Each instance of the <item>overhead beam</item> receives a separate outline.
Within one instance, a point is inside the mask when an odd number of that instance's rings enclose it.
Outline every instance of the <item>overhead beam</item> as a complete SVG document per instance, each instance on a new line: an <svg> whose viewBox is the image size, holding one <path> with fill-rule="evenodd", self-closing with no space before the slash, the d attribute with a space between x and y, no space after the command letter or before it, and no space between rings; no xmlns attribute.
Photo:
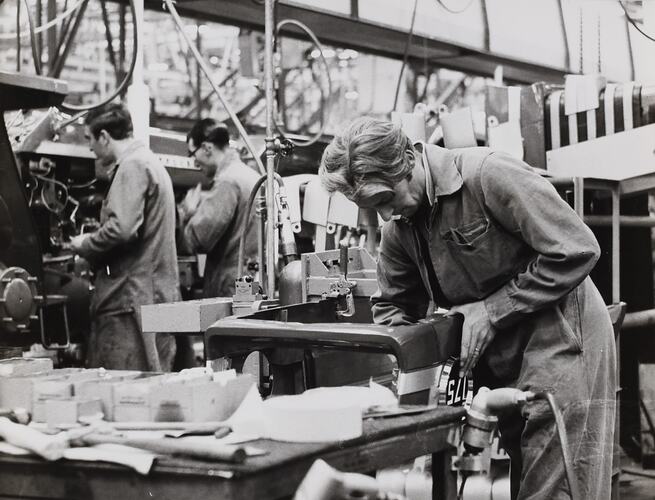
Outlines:
<svg viewBox="0 0 655 500"><path fill-rule="evenodd" d="M278 19L289 18L296 19L310 26L322 43L401 60L404 53L408 33L404 30L346 15L308 7L288 0L280 0L276 3ZM532 83L538 81L561 83L566 72L566 68L558 68L510 58L475 48L432 37L414 34L409 49L409 62L423 63L427 60L431 65L483 76L492 76L497 66L502 65L505 80L518 83ZM238 0L178 0L177 7L181 15L203 20L223 23L263 31L264 23L264 8L254 1ZM293 27L283 30L285 35L300 39L307 39L305 34ZM161 10L163 3L159 0L146 0L146 9Z"/></svg>

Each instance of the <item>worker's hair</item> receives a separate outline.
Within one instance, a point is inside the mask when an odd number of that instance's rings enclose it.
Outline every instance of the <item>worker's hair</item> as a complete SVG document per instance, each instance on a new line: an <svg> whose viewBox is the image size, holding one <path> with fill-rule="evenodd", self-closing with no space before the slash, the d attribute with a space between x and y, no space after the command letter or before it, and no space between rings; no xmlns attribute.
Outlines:
<svg viewBox="0 0 655 500"><path fill-rule="evenodd" d="M226 125L223 123L210 118L204 118L196 122L188 133L187 136L187 142L192 139L196 148L204 142L209 142L215 145L220 149L224 149L229 143L229 132Z"/></svg>
<svg viewBox="0 0 655 500"><path fill-rule="evenodd" d="M409 139L400 127L390 122L369 117L362 117L353 121L341 134L336 136L326 148L323 154L319 171L319 175L325 189L330 192L339 191L352 201L359 204L382 192L392 192L397 183L411 176L416 153Z"/></svg>
<svg viewBox="0 0 655 500"><path fill-rule="evenodd" d="M131 137L133 133L133 125L130 113L124 105L120 103L112 103L92 110L88 112L85 118L85 123L89 128L95 139L99 137L101 130L106 130L109 135L115 140L121 140Z"/></svg>

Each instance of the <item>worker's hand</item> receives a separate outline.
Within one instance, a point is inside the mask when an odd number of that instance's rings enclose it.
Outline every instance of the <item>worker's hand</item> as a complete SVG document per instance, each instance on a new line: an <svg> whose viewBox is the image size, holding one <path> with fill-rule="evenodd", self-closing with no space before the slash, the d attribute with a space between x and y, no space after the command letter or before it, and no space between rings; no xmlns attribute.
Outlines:
<svg viewBox="0 0 655 500"><path fill-rule="evenodd" d="M461 345L460 358L460 377L468 376L477 363L480 357L494 337L496 332L490 321L483 301L477 301L468 304L453 306L450 310L448 314L454 314L458 313L464 316Z"/></svg>
<svg viewBox="0 0 655 500"><path fill-rule="evenodd" d="M68 246L72 251L76 253L80 253L80 250L84 241L89 235L89 233L85 233L87 234L82 234L74 236L70 239Z"/></svg>

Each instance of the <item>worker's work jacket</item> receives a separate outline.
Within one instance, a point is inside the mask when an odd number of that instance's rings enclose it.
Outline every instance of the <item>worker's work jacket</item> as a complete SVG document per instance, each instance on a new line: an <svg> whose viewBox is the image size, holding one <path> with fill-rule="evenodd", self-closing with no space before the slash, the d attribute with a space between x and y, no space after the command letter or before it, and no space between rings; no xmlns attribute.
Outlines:
<svg viewBox="0 0 655 500"><path fill-rule="evenodd" d="M174 301L179 299L179 282L175 236L175 202L171 179L165 169L147 147L139 141L133 140L119 160L111 184L101 208L100 219L101 227L83 241L80 254L90 259L96 266L95 292L92 301L92 314L110 314L134 311L139 319L141 305Z"/></svg>
<svg viewBox="0 0 655 500"><path fill-rule="evenodd" d="M390 221L383 226L378 269L379 291L372 297L374 320L379 323L393 325L413 323L425 316L431 303L443 307L483 300L492 323L498 330L516 329L522 322L533 319L536 312L559 305L574 327L577 319L572 316L577 293L569 295L588 275L596 262L600 251L594 235L549 183L522 162L486 148L449 150L427 144L423 157L428 165L434 189L428 196L434 203L412 220ZM507 351L498 354L492 342L486 356L502 355L502 364L497 368L506 375L519 366L508 364ZM442 294L435 290L426 266L431 261ZM518 355L522 341L517 339L513 354ZM576 338L575 328L570 342L580 342ZM421 237L427 242L427 247L421 244Z"/></svg>
<svg viewBox="0 0 655 500"><path fill-rule="evenodd" d="M378 268L379 291L372 297L374 321L388 325L413 323L427 314L431 301L443 307L482 300L497 334L482 354L474 375L478 384L494 387L507 386L554 393L565 414L566 428L584 498L609 498L615 406L615 351L612 327L602 298L588 276L601 253L594 236L577 214L561 199L551 184L522 162L484 147L451 151L430 144L422 147L430 183L425 206L409 221L390 221L383 226ZM524 408L524 417L505 416L500 419L501 441L513 460L513 498L550 499L569 498L552 415L546 404L534 403Z"/></svg>
<svg viewBox="0 0 655 500"><path fill-rule="evenodd" d="M234 282L237 277L239 239L242 231L247 230L243 261L245 271L248 262L254 262L257 254L256 225L254 218L254 210L247 214L247 205L250 194L259 177L255 171L243 163L234 152L230 151L227 164L218 171L212 187L203 193L198 207L183 227L181 237L181 246L187 251L194 253L206 253L207 257L204 275L204 297L233 296L235 288Z"/></svg>

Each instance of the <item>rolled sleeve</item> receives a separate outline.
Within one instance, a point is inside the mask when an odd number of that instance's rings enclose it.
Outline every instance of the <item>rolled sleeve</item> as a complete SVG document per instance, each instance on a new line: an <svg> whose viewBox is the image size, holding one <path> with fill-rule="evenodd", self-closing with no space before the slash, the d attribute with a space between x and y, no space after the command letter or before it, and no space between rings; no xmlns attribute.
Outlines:
<svg viewBox="0 0 655 500"><path fill-rule="evenodd" d="M494 153L488 157L481 171L481 184L486 206L491 216L502 226L516 237L521 239L535 251L535 258L529 262L525 269L485 299L485 306L493 325L499 328L506 328L518 322L526 315L557 303L589 275L600 255L600 248L592 232L574 211L559 195L550 182L534 172L522 162L500 153Z"/></svg>

